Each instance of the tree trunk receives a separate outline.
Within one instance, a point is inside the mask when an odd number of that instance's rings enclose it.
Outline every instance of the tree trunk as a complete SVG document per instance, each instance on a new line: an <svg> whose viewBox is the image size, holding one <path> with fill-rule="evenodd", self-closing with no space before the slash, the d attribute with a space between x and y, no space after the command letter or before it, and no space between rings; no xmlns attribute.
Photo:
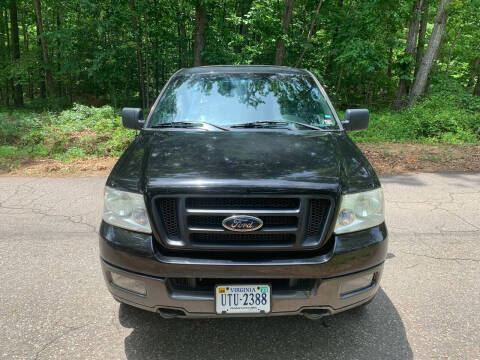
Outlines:
<svg viewBox="0 0 480 360"><path fill-rule="evenodd" d="M417 73L415 79L410 96L409 105L413 104L424 92L430 72L439 49L448 17L447 7L451 0L440 0L439 8L437 14L433 30L429 40L428 46Z"/></svg>
<svg viewBox="0 0 480 360"><path fill-rule="evenodd" d="M17 13L17 5L16 0L10 1L10 11L11 31L13 55L13 61L16 62L20 60L20 54L19 33ZM17 78L14 84L14 105L19 107L23 106L23 92L22 85L18 83L18 79Z"/></svg>
<svg viewBox="0 0 480 360"><path fill-rule="evenodd" d="M245 21L245 16L250 10L253 0L244 0L239 2L238 3L238 9L235 9L235 14L236 12L237 17L241 19L241 21L237 31L240 36L241 40L236 43L234 49L235 53L240 54L244 48L246 43L246 39L245 38L247 34L248 30L248 25ZM225 5L225 1L224 4L224 13L226 15ZM227 16L224 14L224 18Z"/></svg>
<svg viewBox="0 0 480 360"><path fill-rule="evenodd" d="M202 53L205 47L205 34L204 34L207 24L207 13L206 8L202 1L198 0L196 3L195 12L195 17L194 40L194 66L201 66L203 63Z"/></svg>
<svg viewBox="0 0 480 360"><path fill-rule="evenodd" d="M424 54L425 40L426 33L428 22L429 0L425 0L423 1L421 21L420 26L418 40L416 55L415 68L415 74L416 74L421 63Z"/></svg>
<svg viewBox="0 0 480 360"><path fill-rule="evenodd" d="M319 0L318 4L315 11L315 14L311 22L309 30L307 37L307 43L309 43L313 34L313 32L319 12L323 2L323 0ZM295 67L300 67L301 64L305 53L306 51L306 47L304 47L296 63Z"/></svg>
<svg viewBox="0 0 480 360"><path fill-rule="evenodd" d="M8 10L5 10L4 15L5 20L4 27L5 25L6 47L6 54L7 61L11 61L11 41L9 28L8 24L9 20ZM13 81L10 76L5 81L6 85L7 101L7 106L11 106L10 105L11 94L13 94Z"/></svg>
<svg viewBox="0 0 480 360"><path fill-rule="evenodd" d="M139 93L142 100L142 107L146 109L146 101L144 87L143 59L142 52L142 41L140 29L138 23L137 17L135 13L135 5L134 0L129 0L129 4L132 15L131 17L132 21L133 28L135 32L136 36L137 65L138 70L139 74Z"/></svg>
<svg viewBox="0 0 480 360"><path fill-rule="evenodd" d="M23 41L24 49L24 53L29 55L29 43L28 30L26 24L25 17L23 17L22 26L22 30L24 42ZM30 100L33 100L33 86L31 73L32 72L28 71L28 80L27 95Z"/></svg>
<svg viewBox="0 0 480 360"><path fill-rule="evenodd" d="M178 19L177 27L178 33L178 68L182 68L186 66L186 44L187 40L186 35L186 30L184 10L184 5L182 0L179 4L178 11L179 12Z"/></svg>
<svg viewBox="0 0 480 360"><path fill-rule="evenodd" d="M40 78L39 84L40 96L43 99L47 98L46 97L46 78L45 69L41 69L42 75ZM41 42L39 30L38 25L37 28L37 43L39 48L41 48ZM40 55L40 62L44 61L43 60L43 55Z"/></svg>
<svg viewBox="0 0 480 360"><path fill-rule="evenodd" d="M60 76L61 71L62 57L61 59L62 54L59 50L60 44L60 40L56 38L54 45L57 50L56 53L57 57L56 61L57 65L57 79L58 77L57 85L57 91L58 97L63 97L63 83L62 76ZM55 11L56 29L56 33L60 33L61 26L60 15L58 11Z"/></svg>
<svg viewBox="0 0 480 360"><path fill-rule="evenodd" d="M144 108L149 108L150 106L150 86L149 65L149 36L148 17L149 16L145 15L145 64L146 82L145 87L146 101L146 105L148 105Z"/></svg>
<svg viewBox="0 0 480 360"><path fill-rule="evenodd" d="M245 0L240 2L240 17L243 19L244 16L249 12L253 2L253 0ZM246 23L242 21L239 28L239 34L243 37L245 37L247 33L247 29L248 27Z"/></svg>
<svg viewBox="0 0 480 360"><path fill-rule="evenodd" d="M467 87L467 89L469 89L473 87L475 82L475 78L478 72L478 70L480 62L480 56L477 56L474 61L474 62L471 73L470 74L469 81Z"/></svg>
<svg viewBox="0 0 480 360"><path fill-rule="evenodd" d="M6 45L6 37L8 40L8 35L6 26L8 27L7 22L8 24L8 19L2 10L0 13L2 22L0 24L1 27L0 32L0 59L8 63L9 57L9 51ZM2 90L2 99L5 106L9 108L9 99L8 82L6 79L4 83L5 87Z"/></svg>
<svg viewBox="0 0 480 360"><path fill-rule="evenodd" d="M404 62L401 65L402 69L400 76L399 86L396 99L394 103L394 109L398 110L404 107L407 103L406 97L407 97L409 81L412 72L413 58L417 43L417 38L419 30L419 26L421 11L423 3L423 0L417 0L415 4L414 3L413 14L410 23L407 37Z"/></svg>
<svg viewBox="0 0 480 360"><path fill-rule="evenodd" d="M44 36L43 23L41 11L41 4L40 0L34 0L37 22L37 34L40 40L40 44L42 49L42 57L45 69L45 73L46 87L48 90L49 95L54 95L54 90L53 79L50 67L49 61L48 48L46 40Z"/></svg>
<svg viewBox="0 0 480 360"><path fill-rule="evenodd" d="M159 92L159 66L158 66L160 54L159 45L159 41L158 36L154 36L154 52L157 56L154 56L154 79L155 97L158 96ZM155 17L155 28L159 29L159 21L158 17ZM161 56L163 57L163 53Z"/></svg>
<svg viewBox="0 0 480 360"><path fill-rule="evenodd" d="M473 93L473 95L478 96L480 96L480 74L478 74L477 77L477 79L475 87Z"/></svg>
<svg viewBox="0 0 480 360"><path fill-rule="evenodd" d="M285 0L284 12L283 14L281 26L282 26L282 35L277 41L275 60L275 65L282 65L284 60L285 52L285 37L287 36L293 10L294 0Z"/></svg>

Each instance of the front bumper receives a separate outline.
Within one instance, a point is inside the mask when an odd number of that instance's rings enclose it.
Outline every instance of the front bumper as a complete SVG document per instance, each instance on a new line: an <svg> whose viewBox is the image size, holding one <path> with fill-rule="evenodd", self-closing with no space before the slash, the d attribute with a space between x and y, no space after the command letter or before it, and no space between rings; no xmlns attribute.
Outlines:
<svg viewBox="0 0 480 360"><path fill-rule="evenodd" d="M256 279L305 278L316 279L315 285L308 291L296 291L292 290L272 291L272 312L267 316L304 314L314 312L325 314L332 314L358 306L372 299L378 289L387 250L387 232L384 224L370 229L354 233L335 236L328 251L310 256L277 259L241 261L179 257L163 255L151 235L134 233L102 223L100 231L100 249L102 269L109 290L117 300L146 310L163 313L173 310L176 315L192 317L216 317L213 292L178 291L168 286L168 278L217 278L228 285L228 279ZM146 294L142 295L120 288L112 283L112 272L144 283ZM373 274L373 280L370 285L349 293L342 293L342 284L369 274Z"/></svg>

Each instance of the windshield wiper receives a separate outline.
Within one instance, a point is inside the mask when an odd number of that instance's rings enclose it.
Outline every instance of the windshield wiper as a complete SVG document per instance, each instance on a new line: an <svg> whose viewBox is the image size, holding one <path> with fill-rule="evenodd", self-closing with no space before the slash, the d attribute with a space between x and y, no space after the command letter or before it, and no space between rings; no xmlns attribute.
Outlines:
<svg viewBox="0 0 480 360"><path fill-rule="evenodd" d="M325 131L326 130L312 125L306 124L300 122L290 121L257 121L255 122L250 122L238 124L231 125L230 127L233 128L265 128L272 127L274 128L279 126L282 125L294 124L303 126L312 129L316 130Z"/></svg>
<svg viewBox="0 0 480 360"><path fill-rule="evenodd" d="M176 122L171 122L156 124L149 127L154 128L168 128L166 127L175 128L185 128L203 126L203 124L207 125L208 126L220 129L224 131L229 131L229 129L213 124L205 122L181 121L174 121Z"/></svg>
<svg viewBox="0 0 480 360"><path fill-rule="evenodd" d="M288 125L289 122L283 121L256 121L254 122L250 122L231 125L229 126L232 128L260 128L277 127L281 125Z"/></svg>
<svg viewBox="0 0 480 360"><path fill-rule="evenodd" d="M298 125L299 125L312 129L321 131L325 131L327 130L313 125L303 123L299 122L289 121L287 122L292 123Z"/></svg>

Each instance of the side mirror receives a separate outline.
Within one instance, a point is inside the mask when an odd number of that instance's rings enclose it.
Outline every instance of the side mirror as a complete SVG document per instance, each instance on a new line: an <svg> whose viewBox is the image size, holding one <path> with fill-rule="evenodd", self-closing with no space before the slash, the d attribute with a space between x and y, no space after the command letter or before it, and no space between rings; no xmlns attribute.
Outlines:
<svg viewBox="0 0 480 360"><path fill-rule="evenodd" d="M122 122L124 127L126 128L138 130L142 129L145 123L143 119L143 110L139 108L123 108L122 111Z"/></svg>
<svg viewBox="0 0 480 360"><path fill-rule="evenodd" d="M369 120L369 109L347 109L345 113L344 121L341 123L346 131L364 130L368 128Z"/></svg>

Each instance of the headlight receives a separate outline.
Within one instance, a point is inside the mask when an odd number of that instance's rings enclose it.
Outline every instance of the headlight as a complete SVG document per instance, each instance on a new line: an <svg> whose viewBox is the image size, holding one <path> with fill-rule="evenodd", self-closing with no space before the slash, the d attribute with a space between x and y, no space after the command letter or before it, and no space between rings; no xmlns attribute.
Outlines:
<svg viewBox="0 0 480 360"><path fill-rule="evenodd" d="M139 232L147 233L151 233L151 229L145 205L144 199L142 194L120 191L107 186L105 189L103 219L106 223L126 229Z"/></svg>
<svg viewBox="0 0 480 360"><path fill-rule="evenodd" d="M353 232L373 227L378 225L384 222L384 205L383 192L381 188L373 190L359 193L343 195L341 200L341 204L336 223L335 229L335 233L338 234Z"/></svg>

